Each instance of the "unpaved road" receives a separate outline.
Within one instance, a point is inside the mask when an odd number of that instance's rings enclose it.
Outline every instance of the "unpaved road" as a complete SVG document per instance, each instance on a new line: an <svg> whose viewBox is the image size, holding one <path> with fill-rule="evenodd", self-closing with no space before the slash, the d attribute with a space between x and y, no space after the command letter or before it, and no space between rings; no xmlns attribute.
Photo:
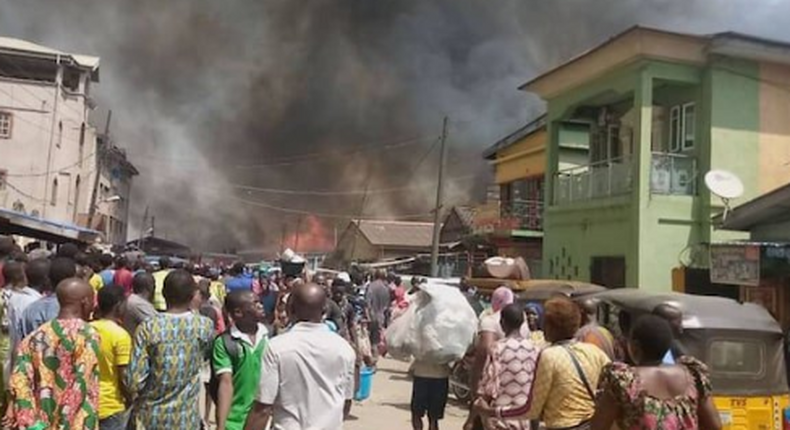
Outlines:
<svg viewBox="0 0 790 430"><path fill-rule="evenodd" d="M344 430L411 430L410 411L411 383L407 373L409 363L384 358L379 361L377 372L374 376L371 397L363 402L355 402L351 412L351 419L345 423ZM445 418L440 424L441 430L461 430L467 415L467 411L459 407L451 394L445 414Z"/></svg>

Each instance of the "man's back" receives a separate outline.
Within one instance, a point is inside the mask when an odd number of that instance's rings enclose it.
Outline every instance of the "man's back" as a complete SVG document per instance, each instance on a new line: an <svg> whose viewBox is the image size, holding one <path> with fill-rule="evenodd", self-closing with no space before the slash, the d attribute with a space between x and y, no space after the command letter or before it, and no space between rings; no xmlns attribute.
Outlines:
<svg viewBox="0 0 790 430"><path fill-rule="evenodd" d="M56 296L54 294L44 297L34 302L27 307L23 313L22 320L22 338L28 336L45 323L51 321L57 316L60 309Z"/></svg>
<svg viewBox="0 0 790 430"><path fill-rule="evenodd" d="M288 332L271 340L264 358L261 381L257 399L260 403L274 405L273 429L278 430L304 429L325 430L336 430L342 428L344 402L353 398L354 390L354 373L355 353L346 341L322 324L301 322L297 324Z"/></svg>
<svg viewBox="0 0 790 430"><path fill-rule="evenodd" d="M99 359L100 385L99 419L104 419L122 412L126 409L125 400L120 383L119 366L127 366L130 360L131 348L131 337L125 329L112 320L102 319L90 323L100 336L99 348L100 352Z"/></svg>
<svg viewBox="0 0 790 430"><path fill-rule="evenodd" d="M21 428L28 428L40 423L44 424L44 429L57 428L95 429L99 426L97 413L99 384L98 353L98 335L92 327L80 319L56 319L43 325L18 345L17 363L11 378L10 388L15 425Z"/></svg>
<svg viewBox="0 0 790 430"><path fill-rule="evenodd" d="M196 316L190 312L182 314L160 314L149 319L140 325L135 334L132 358L126 376L127 386L132 392L136 391L139 397L138 417L147 428L199 428L198 398L201 367L208 351L213 334L213 328L210 320L201 316Z"/></svg>
<svg viewBox="0 0 790 430"><path fill-rule="evenodd" d="M124 305L124 327L130 334L134 335L137 327L143 322L149 318L157 315L157 311L154 309L153 305L144 298L134 293L129 296Z"/></svg>

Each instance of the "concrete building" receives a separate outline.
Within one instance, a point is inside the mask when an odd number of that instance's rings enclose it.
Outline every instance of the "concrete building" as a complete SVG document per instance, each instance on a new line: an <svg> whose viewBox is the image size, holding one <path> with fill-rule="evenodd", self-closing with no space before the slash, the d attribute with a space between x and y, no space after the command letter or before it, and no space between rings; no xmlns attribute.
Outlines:
<svg viewBox="0 0 790 430"><path fill-rule="evenodd" d="M92 85L99 81L99 58L68 53L21 40L0 37L0 207L45 220L85 225L90 208L97 169L101 177L96 203L98 209L96 219L108 216L123 225L108 223L106 228L101 229L105 234L105 241L120 244L125 243L131 177L138 173L126 160L123 153L108 142L103 147L95 129L90 122L90 115L96 105L91 96ZM100 169L96 168L100 157L106 155L107 161Z"/></svg>
<svg viewBox="0 0 790 430"><path fill-rule="evenodd" d="M708 243L742 237L739 233L716 231L710 218L722 210L721 202L706 189L701 178L711 169L725 169L739 175L745 185L744 201L790 181L790 120L790 92L790 44L733 33L694 35L635 27L521 86L547 101L548 140L544 222L544 275L555 278L575 278L614 287L627 286L659 291L672 289L672 269L677 266L708 267ZM565 170L560 163L560 149L564 144L590 142L587 164Z"/></svg>

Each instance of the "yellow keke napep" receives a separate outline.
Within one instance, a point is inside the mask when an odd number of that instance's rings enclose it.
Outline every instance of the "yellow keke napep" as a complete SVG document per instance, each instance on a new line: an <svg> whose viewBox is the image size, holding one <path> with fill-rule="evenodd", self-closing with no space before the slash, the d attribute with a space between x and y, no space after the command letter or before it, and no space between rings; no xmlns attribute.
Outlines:
<svg viewBox="0 0 790 430"><path fill-rule="evenodd" d="M784 349L783 333L779 324L764 308L756 304L739 302L724 297L700 296L677 293L652 293L636 289L618 289L585 296L598 298L603 305L599 317L610 322L615 320L619 311L625 311L635 318L642 314L651 312L660 304L671 304L683 312L683 334L680 340L691 354L701 360L708 366L712 383L714 402L719 412L724 430L782 430L785 425L784 411L790 404Z"/></svg>

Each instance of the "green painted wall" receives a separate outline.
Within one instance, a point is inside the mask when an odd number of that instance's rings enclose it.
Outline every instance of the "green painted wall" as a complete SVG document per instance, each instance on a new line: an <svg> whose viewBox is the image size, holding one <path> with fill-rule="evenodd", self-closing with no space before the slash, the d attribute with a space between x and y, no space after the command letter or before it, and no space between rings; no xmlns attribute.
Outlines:
<svg viewBox="0 0 790 430"><path fill-rule="evenodd" d="M697 249L709 241L744 236L737 233L711 232L710 217L720 209L719 199L711 197L704 186L703 176L711 167L727 169L742 177L749 196L757 194L759 109L758 70L756 65L748 62L717 59L706 69L655 61L633 64L575 90L548 101L549 133L547 184L551 184L559 160L558 143L572 141L572 133L564 129L562 123L574 109L586 101L607 93L632 94L641 114L634 131L636 147L633 190L631 195L560 207L548 207L544 224L544 272L550 277L589 280L591 258L597 256L626 256L626 285L658 291L671 290L671 270L679 265L681 254L690 249ZM651 159L650 142L653 104L669 105L692 100L697 102L697 121L696 152L698 156L698 196L664 196L651 194L649 188ZM659 80L673 82L673 87L653 91L653 84ZM547 200L553 195L547 191ZM704 265L708 261L695 261Z"/></svg>
<svg viewBox="0 0 790 430"><path fill-rule="evenodd" d="M622 256L626 257L626 267L634 267L637 262L631 259L636 255L632 252L636 242L635 238L628 234L631 229L630 205L627 198L621 198L619 205L603 207L596 205L579 206L573 210L567 210L560 208L550 208L544 220L543 272L548 278L559 279L574 279L590 282L592 257L607 257ZM626 269L626 280L630 286L636 274Z"/></svg>

